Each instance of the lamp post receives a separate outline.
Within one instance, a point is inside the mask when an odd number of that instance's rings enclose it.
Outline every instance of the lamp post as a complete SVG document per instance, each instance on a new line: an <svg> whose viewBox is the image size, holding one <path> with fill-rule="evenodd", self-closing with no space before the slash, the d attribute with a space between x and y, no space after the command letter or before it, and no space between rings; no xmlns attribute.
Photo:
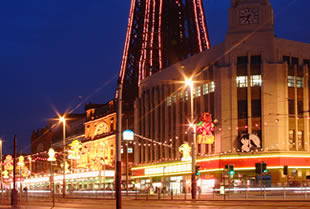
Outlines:
<svg viewBox="0 0 310 209"><path fill-rule="evenodd" d="M188 79L187 78L185 82L187 87L188 85L190 88L190 102L191 120L192 136L193 134L192 143L192 174L191 178L192 184L192 199L195 200L196 200L196 195L197 185L195 169L196 165L196 125L194 121L194 94L193 96L194 90L194 85L192 80Z"/></svg>
<svg viewBox="0 0 310 209"><path fill-rule="evenodd" d="M0 160L1 174L1 199L2 201L3 189L3 184L2 169L2 141L0 138Z"/></svg>
<svg viewBox="0 0 310 209"><path fill-rule="evenodd" d="M56 160L55 156L55 152L53 148L50 148L48 152L49 157L48 160L50 163L50 184L52 195L53 207L55 207L55 202L54 185L54 179L53 162L57 161Z"/></svg>
<svg viewBox="0 0 310 209"><path fill-rule="evenodd" d="M116 201L116 209L121 209L122 207L121 185L121 177L122 173L121 172L121 148L122 128L122 92L123 86L120 80L119 79L118 86L118 95L117 99L118 103L117 108L117 122L116 141L116 160L115 179Z"/></svg>
<svg viewBox="0 0 310 209"><path fill-rule="evenodd" d="M66 136L66 120L64 116L63 116L59 118L59 121L62 122L63 126L63 198L65 198L66 192L66 180L65 176L66 168L66 154L65 156L66 148L66 144L65 140Z"/></svg>

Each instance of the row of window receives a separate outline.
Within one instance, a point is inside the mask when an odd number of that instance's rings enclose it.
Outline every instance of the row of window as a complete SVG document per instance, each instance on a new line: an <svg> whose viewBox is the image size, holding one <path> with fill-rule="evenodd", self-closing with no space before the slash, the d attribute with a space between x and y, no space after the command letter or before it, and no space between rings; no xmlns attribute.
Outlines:
<svg viewBox="0 0 310 209"><path fill-rule="evenodd" d="M303 88L304 86L304 78L302 77L288 76L288 87L294 87L296 86L298 88Z"/></svg>
<svg viewBox="0 0 310 209"><path fill-rule="evenodd" d="M297 146L296 148L295 131L296 130L289 130L289 149L292 150L296 150ZM304 150L304 136L303 131L298 131L297 134L297 140L298 146L298 150Z"/></svg>
<svg viewBox="0 0 310 209"><path fill-rule="evenodd" d="M250 83L251 87L257 87L255 86L261 87L262 85L262 79L261 75L251 75L250 78ZM238 76L236 77L237 87L239 88L243 88L248 87L248 76Z"/></svg>
<svg viewBox="0 0 310 209"><path fill-rule="evenodd" d="M202 92L202 95L206 95L215 91L215 83L213 80L212 82L204 84L201 86L196 86L193 91L193 94L194 98L200 97ZM188 91L184 91L179 93L179 97L181 101L188 101L189 97L189 93ZM175 94L171 96L168 96L167 99L167 106L171 106L173 104L171 103L176 103L176 101L177 95ZM201 89L202 87L202 91L201 93Z"/></svg>

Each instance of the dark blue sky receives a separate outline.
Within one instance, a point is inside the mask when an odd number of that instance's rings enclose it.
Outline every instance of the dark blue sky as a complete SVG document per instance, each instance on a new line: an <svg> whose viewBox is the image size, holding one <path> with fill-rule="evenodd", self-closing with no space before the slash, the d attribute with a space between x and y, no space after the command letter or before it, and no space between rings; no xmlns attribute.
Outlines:
<svg viewBox="0 0 310 209"><path fill-rule="evenodd" d="M30 152L30 138L32 130L45 126L49 117L55 117L54 107L60 112L73 108L81 102L81 106L76 112L82 112L85 103L104 103L113 97L118 73L120 66L129 12L130 0L121 0L115 1L99 0L11 0L0 2L0 102L0 135L4 140L4 152L11 152L13 136L17 134L19 147L25 152ZM310 5L310 0L271 0L275 13L276 33L279 37L304 42L310 43L309 11ZM230 5L230 0L204 0L207 19L207 23L212 46L216 45L224 40L228 22L228 9Z"/></svg>

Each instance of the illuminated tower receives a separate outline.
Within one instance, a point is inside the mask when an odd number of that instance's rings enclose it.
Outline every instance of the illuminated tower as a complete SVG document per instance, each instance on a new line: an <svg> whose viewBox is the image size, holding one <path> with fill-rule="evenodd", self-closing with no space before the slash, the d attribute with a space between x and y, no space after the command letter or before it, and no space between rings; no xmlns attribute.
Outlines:
<svg viewBox="0 0 310 209"><path fill-rule="evenodd" d="M138 91L138 87L141 81L147 77L175 63L204 50L210 48L210 44L208 35L203 7L202 0L132 0L131 3L128 26L119 78L123 85L123 99L127 101L132 101L136 98Z"/></svg>

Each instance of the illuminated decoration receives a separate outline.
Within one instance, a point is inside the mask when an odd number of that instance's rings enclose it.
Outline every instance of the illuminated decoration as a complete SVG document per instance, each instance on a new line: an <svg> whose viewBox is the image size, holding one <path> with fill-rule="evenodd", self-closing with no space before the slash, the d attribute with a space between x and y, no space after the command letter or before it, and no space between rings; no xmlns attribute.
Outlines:
<svg viewBox="0 0 310 209"><path fill-rule="evenodd" d="M50 148L48 152L49 157L48 160L48 161L52 162L56 161L55 154L55 152L53 148Z"/></svg>
<svg viewBox="0 0 310 209"><path fill-rule="evenodd" d="M80 155L79 154L82 148L82 145L80 141L78 140L74 140L69 146L72 148L67 152L69 152L68 159L72 159L75 160L80 159Z"/></svg>
<svg viewBox="0 0 310 209"><path fill-rule="evenodd" d="M212 115L208 113L203 113L201 116L201 121L197 124L198 142L200 144L213 144L214 142L214 136L213 134L215 125L214 124L212 120Z"/></svg>
<svg viewBox="0 0 310 209"><path fill-rule="evenodd" d="M23 177L27 177L30 173L30 172L26 166L25 165L22 171L22 175Z"/></svg>
<svg viewBox="0 0 310 209"><path fill-rule="evenodd" d="M65 165L65 172L68 173L70 172L69 167L70 166L67 162L66 160ZM61 165L61 168L63 168L63 162Z"/></svg>
<svg viewBox="0 0 310 209"><path fill-rule="evenodd" d="M124 131L123 132L123 140L131 141L134 140L134 132L131 130L126 130Z"/></svg>
<svg viewBox="0 0 310 209"><path fill-rule="evenodd" d="M9 178L8 173L7 169L6 171L5 169L2 173L3 178Z"/></svg>
<svg viewBox="0 0 310 209"><path fill-rule="evenodd" d="M102 134L107 133L109 132L109 128L106 122L104 122L100 123L97 127L95 133L95 137L96 135L100 135Z"/></svg>
<svg viewBox="0 0 310 209"><path fill-rule="evenodd" d="M18 166L20 167L24 167L25 163L24 162L24 157L23 156L19 156L18 160L19 158Z"/></svg>
<svg viewBox="0 0 310 209"><path fill-rule="evenodd" d="M92 162L94 162L92 164L92 168L95 170L101 170L103 165L104 165L104 160L97 156L96 156Z"/></svg>
<svg viewBox="0 0 310 209"><path fill-rule="evenodd" d="M5 160L3 164L4 164L4 169L7 170L13 170L13 160L11 155L7 155Z"/></svg>
<svg viewBox="0 0 310 209"><path fill-rule="evenodd" d="M179 151L182 155L181 161L191 161L192 159L192 157L190 155L191 151L191 147L186 143L184 144L183 144L179 147Z"/></svg>
<svg viewBox="0 0 310 209"><path fill-rule="evenodd" d="M240 139L240 150L243 152L249 152L257 149L261 147L261 141L259 137L257 135L253 134L248 134L246 133L241 135L239 141Z"/></svg>

